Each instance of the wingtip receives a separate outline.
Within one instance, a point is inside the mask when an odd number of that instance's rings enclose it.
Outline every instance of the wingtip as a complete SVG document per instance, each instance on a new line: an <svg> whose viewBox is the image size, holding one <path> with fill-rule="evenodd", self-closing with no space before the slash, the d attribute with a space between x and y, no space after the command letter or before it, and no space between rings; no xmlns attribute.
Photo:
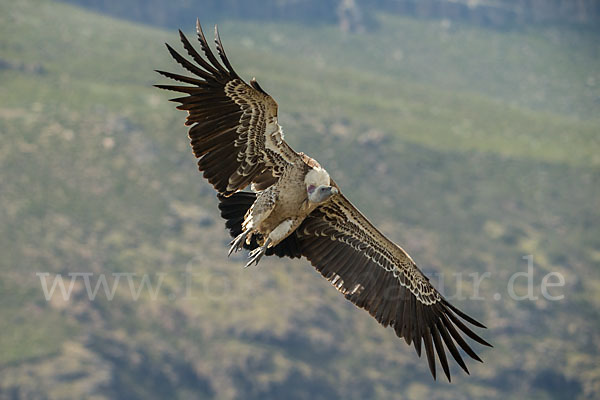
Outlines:
<svg viewBox="0 0 600 400"><path fill-rule="evenodd" d="M168 51L171 55L177 62L181 64L182 63L178 60L178 56L180 57L179 53L171 46L167 43L165 43L165 47L166 46Z"/></svg>
<svg viewBox="0 0 600 400"><path fill-rule="evenodd" d="M421 348L416 346L417 345L413 346L418 357L421 358Z"/></svg>
<svg viewBox="0 0 600 400"><path fill-rule="evenodd" d="M488 329L487 326L471 317L472 322L471 320L470 322L475 326L482 329Z"/></svg>
<svg viewBox="0 0 600 400"><path fill-rule="evenodd" d="M166 71L155 69L157 70L153 70L156 72L161 75L165 77L170 78L171 73L170 73Z"/></svg>
<svg viewBox="0 0 600 400"><path fill-rule="evenodd" d="M185 40L186 38L185 34L184 33L181 29L178 29L178 32L181 40Z"/></svg>
<svg viewBox="0 0 600 400"><path fill-rule="evenodd" d="M157 84L153 84L152 86L159 89L163 90L172 91L178 91L177 88L171 85ZM178 102L180 102L180 99L169 99L169 101Z"/></svg>
<svg viewBox="0 0 600 400"><path fill-rule="evenodd" d="M198 35L202 35L203 37L203 33L201 24L199 18L197 18L196 21L196 30Z"/></svg>
<svg viewBox="0 0 600 400"><path fill-rule="evenodd" d="M218 46L221 47L221 41L218 29L218 25L216 23L214 26L214 38L215 44L216 42ZM221 52L224 50L222 48L218 50Z"/></svg>
<svg viewBox="0 0 600 400"><path fill-rule="evenodd" d="M475 326L479 328L486 329L488 328L483 324L459 309L453 305L445 299L443 299L443 303L448 307L455 313L463 319Z"/></svg>

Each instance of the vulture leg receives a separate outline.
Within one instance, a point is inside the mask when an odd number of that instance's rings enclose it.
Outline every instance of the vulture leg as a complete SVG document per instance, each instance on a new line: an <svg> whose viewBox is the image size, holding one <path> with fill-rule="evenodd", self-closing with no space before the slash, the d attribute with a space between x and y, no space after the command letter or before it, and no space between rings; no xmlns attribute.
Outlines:
<svg viewBox="0 0 600 400"><path fill-rule="evenodd" d="M249 255L250 260L248 262L245 266L245 268L249 267L254 262L256 266L260 260L265 253L267 249L269 244L271 243L271 239L270 238L265 241L265 244L261 247L255 249L250 252Z"/></svg>
<svg viewBox="0 0 600 400"><path fill-rule="evenodd" d="M242 249L247 237L251 230L252 229L247 229L241 233L233 240L230 243L231 246L229 250L228 255L229 256L234 252L236 252Z"/></svg>

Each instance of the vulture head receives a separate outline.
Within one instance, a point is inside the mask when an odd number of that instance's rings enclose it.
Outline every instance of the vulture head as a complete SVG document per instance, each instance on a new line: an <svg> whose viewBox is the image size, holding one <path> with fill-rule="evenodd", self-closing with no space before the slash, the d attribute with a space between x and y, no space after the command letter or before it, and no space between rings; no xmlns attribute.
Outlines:
<svg viewBox="0 0 600 400"><path fill-rule="evenodd" d="M331 186L331 181L329 175L324 169L319 166L315 166L310 169L306 175L305 181L308 199L312 204L321 204L327 201L330 197L339 193L339 190L335 187Z"/></svg>
<svg viewBox="0 0 600 400"><path fill-rule="evenodd" d="M316 186L310 184L307 188L307 192L309 201L316 204L321 204L325 202L332 196L339 193L338 189L332 186L324 185Z"/></svg>

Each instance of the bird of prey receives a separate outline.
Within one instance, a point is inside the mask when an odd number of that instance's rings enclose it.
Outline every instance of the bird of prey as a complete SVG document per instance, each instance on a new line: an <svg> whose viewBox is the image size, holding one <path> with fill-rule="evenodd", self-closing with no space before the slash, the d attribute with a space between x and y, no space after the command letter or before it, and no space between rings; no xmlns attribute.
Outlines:
<svg viewBox="0 0 600 400"><path fill-rule="evenodd" d="M197 32L202 56L192 45L183 33L179 31L181 41L191 60L183 56L167 44L169 53L189 74L182 75L164 71L158 73L180 83L156 86L162 89L183 93L183 97L171 99L178 104L177 109L188 111L186 122L194 155L198 158L199 169L217 192L221 214L233 238L229 254L243 248L250 250L248 265L259 262L263 255L296 258L304 257L349 300L357 306L366 310L383 326L391 326L396 334L414 347L420 358L423 344L432 376L436 377L436 355L446 376L450 381L448 351L465 372L469 372L459 349L475 360L482 361L465 340L464 335L481 344L492 346L466 326L486 327L449 303L433 286L405 251L382 234L344 195L325 169L316 161L305 154L294 151L285 140L277 117L278 106L274 99L264 91L254 78L248 84L232 69L215 26L215 41L219 60L211 49L198 21ZM242 191L250 185L251 191Z"/></svg>

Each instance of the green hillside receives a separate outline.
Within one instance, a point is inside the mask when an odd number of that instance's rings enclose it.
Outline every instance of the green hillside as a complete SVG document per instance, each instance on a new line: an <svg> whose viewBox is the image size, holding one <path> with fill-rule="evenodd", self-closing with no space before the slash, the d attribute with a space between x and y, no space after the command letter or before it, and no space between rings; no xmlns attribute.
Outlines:
<svg viewBox="0 0 600 400"><path fill-rule="evenodd" d="M469 362L470 377L453 367L453 383L431 380L426 363L390 331L348 302L304 260L264 259L258 268L243 269L244 255L226 258L228 237L218 216L214 191L198 174L183 125L184 116L152 84L164 81L152 69L176 69L162 43L176 44L178 34L101 16L61 3L37 0L0 1L0 252L0 398L121 398L126 399L175 398L263 399L267 398L522 399L596 398L600 393L599 341L600 273L600 43L595 32L540 27L509 33L380 15L381 29L365 34L344 34L333 27L225 22L219 28L229 57L242 77L255 77L278 102L286 138L296 150L308 153L326 167L350 199L389 236L403 246L435 283L443 275L446 296L462 297L452 301L489 327L482 335L496 347L480 350L485 363ZM536 300L512 300L506 288L512 273L527 270L527 255L533 255ZM565 277L565 286L550 289L551 295L565 295L561 301L549 301L540 294L541 279L552 271ZM68 290L71 272L76 274L70 300L63 301L59 287L47 302L40 278L49 286L59 273ZM84 273L93 289L102 275L116 288L113 298L101 288L92 302L87 296ZM490 273L474 296L470 273ZM526 294L525 278L518 278L517 294ZM146 287L136 294L145 275L157 296Z"/></svg>

